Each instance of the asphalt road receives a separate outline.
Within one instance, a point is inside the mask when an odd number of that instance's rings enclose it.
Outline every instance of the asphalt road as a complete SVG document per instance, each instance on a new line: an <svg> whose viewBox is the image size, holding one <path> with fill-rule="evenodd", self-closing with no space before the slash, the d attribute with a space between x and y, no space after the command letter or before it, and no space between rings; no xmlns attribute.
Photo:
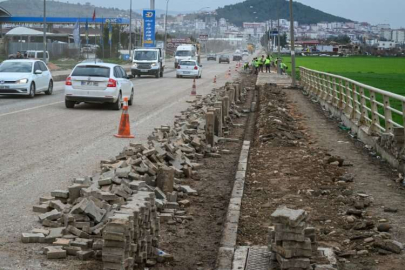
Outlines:
<svg viewBox="0 0 405 270"><path fill-rule="evenodd" d="M129 108L132 133L137 137L133 139L118 139L112 136L117 132L121 112L112 110L102 105L81 104L73 109L66 109L64 103L63 82L56 83L53 96L37 95L34 99L0 96L0 204L1 208L0 225L0 269L55 269L66 266L66 262L44 262L43 256L37 254L40 247L32 248L36 245L19 243L21 233L40 227L36 214L32 212L32 206L38 202L40 196L48 195L54 189L66 189L74 177L90 175L99 169L99 161L116 155L130 142L145 142L155 127L162 125L172 125L175 116L190 105L186 101L191 99L192 79L176 79L175 70L170 65L165 73L164 78L157 79L150 77L133 79L135 90L135 104ZM226 72L231 66L233 77L236 77L235 63L220 65L216 62L207 62L203 60L203 70L202 79L197 80L197 94L208 94L213 88L224 85ZM213 84L213 77L217 75L217 84Z"/></svg>

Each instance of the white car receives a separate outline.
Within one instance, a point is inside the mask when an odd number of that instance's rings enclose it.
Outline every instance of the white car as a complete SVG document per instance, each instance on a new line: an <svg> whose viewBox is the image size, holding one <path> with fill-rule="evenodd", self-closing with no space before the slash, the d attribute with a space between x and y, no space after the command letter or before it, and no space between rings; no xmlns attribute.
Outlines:
<svg viewBox="0 0 405 270"><path fill-rule="evenodd" d="M0 66L0 95L25 95L33 98L38 93L43 92L48 95L53 94L53 79L51 73L44 62L39 60L23 60L18 59L14 60L5 60Z"/></svg>
<svg viewBox="0 0 405 270"><path fill-rule="evenodd" d="M201 78L202 76L202 65L200 64L195 60L182 60L184 61L180 61L177 67L176 72L176 77L179 78L184 77L188 77Z"/></svg>
<svg viewBox="0 0 405 270"><path fill-rule="evenodd" d="M128 105L132 105L134 97L134 87L131 81L132 75L128 76L125 70L120 66L115 64L101 63L93 64L87 63L83 63L77 65L65 82L65 104L67 108L74 108L75 104L78 104L82 102L89 103L111 103L113 109L117 110L121 109L124 98L128 98Z"/></svg>

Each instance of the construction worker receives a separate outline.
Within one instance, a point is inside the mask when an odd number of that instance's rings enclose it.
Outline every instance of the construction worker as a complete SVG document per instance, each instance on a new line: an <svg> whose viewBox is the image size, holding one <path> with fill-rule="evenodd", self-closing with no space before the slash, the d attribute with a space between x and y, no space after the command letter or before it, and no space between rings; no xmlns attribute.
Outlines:
<svg viewBox="0 0 405 270"><path fill-rule="evenodd" d="M265 62L265 58L263 54L261 58L259 58L259 68L262 73L264 72L263 69L264 64Z"/></svg>
<svg viewBox="0 0 405 270"><path fill-rule="evenodd" d="M270 68L271 62L269 54L265 60L266 73L271 73Z"/></svg>
<svg viewBox="0 0 405 270"><path fill-rule="evenodd" d="M245 62L244 67L245 72L249 67L249 63L247 62Z"/></svg>
<svg viewBox="0 0 405 270"><path fill-rule="evenodd" d="M287 73L286 72L286 71L288 68L288 66L284 63L283 62L280 64L281 74Z"/></svg>
<svg viewBox="0 0 405 270"><path fill-rule="evenodd" d="M255 58L254 64L255 68L255 73L253 74L258 75L260 67L260 59Z"/></svg>

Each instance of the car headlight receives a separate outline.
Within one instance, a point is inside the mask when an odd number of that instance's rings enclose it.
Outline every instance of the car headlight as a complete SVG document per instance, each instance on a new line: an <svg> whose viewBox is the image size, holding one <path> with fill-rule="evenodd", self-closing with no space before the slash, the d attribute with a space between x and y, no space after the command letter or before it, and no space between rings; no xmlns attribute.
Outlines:
<svg viewBox="0 0 405 270"><path fill-rule="evenodd" d="M138 67L138 64L134 63L136 64L132 64L134 65L131 67L136 68Z"/></svg>
<svg viewBox="0 0 405 270"><path fill-rule="evenodd" d="M151 66L157 66L157 64L156 63L152 63Z"/></svg>
<svg viewBox="0 0 405 270"><path fill-rule="evenodd" d="M21 79L16 81L16 84L24 84L28 83L29 79L25 78L26 79Z"/></svg>

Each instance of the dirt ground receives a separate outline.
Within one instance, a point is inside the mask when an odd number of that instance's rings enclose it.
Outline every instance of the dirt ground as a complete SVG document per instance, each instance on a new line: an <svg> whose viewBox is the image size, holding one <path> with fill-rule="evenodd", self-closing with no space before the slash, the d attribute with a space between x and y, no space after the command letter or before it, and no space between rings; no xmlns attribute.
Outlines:
<svg viewBox="0 0 405 270"><path fill-rule="evenodd" d="M278 206L285 205L294 209L302 208L310 213L310 224L317 229L317 239L320 246L328 246L334 248L339 260L339 269L362 270L372 270L405 269L404 265L405 256L383 251L374 244L379 239L393 239L403 243L405 239L404 216L404 192L400 186L392 181L397 177L397 173L391 169L377 157L370 157L362 144L337 127L339 123L328 117L318 104L314 104L298 90L282 90L272 86L262 90L260 96L260 111L257 121L254 142L251 150L245 192L242 204L242 210L238 233L238 245L268 245L268 229L272 224L269 216ZM382 224L393 226L388 233L378 232L376 228ZM396 213L384 212L384 208L395 208ZM349 216L348 211L353 211Z"/></svg>
<svg viewBox="0 0 405 270"><path fill-rule="evenodd" d="M187 180L183 183L189 185L194 189L198 191L199 196L192 196L187 198L190 202L190 206L185 208L186 215L193 218L190 220L178 221L177 223L171 222L161 222L161 242L160 246L162 250L174 256L174 261L163 265L159 264L152 268L162 270L174 269L179 270L194 269L214 269L218 250L221 237L223 224L228 206L240 152L241 146L244 136L247 117L232 120L234 124L240 124L244 126L231 127L228 138L238 138L240 142L228 142L219 144L219 149L224 150L229 150L229 154L222 154L221 158L208 158L201 161L203 168L199 170L200 180ZM245 104L239 104L241 110L245 108L250 108L250 93L249 97ZM254 77L245 86L254 86Z"/></svg>

